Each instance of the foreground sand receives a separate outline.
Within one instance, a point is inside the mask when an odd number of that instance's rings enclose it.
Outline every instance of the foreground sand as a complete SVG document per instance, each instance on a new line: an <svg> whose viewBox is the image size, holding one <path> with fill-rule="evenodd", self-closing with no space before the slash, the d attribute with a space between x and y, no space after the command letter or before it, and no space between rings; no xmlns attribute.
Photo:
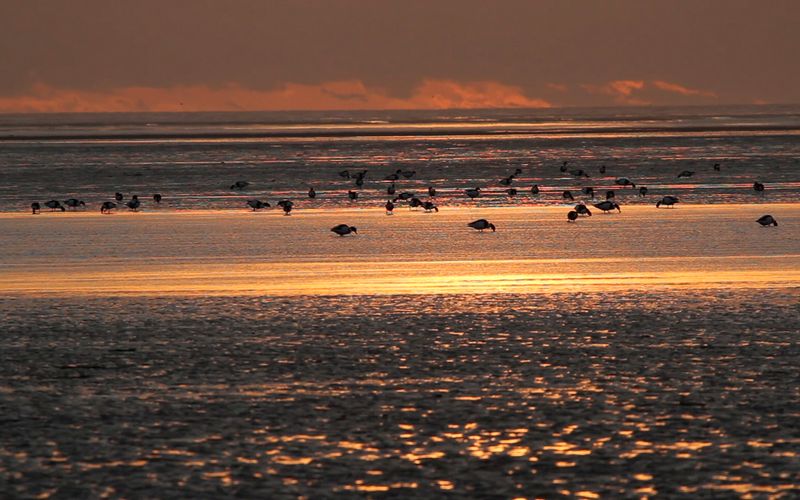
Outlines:
<svg viewBox="0 0 800 500"><path fill-rule="evenodd" d="M170 496L323 497L354 494L405 497L445 494L469 497L640 497L654 495L792 495L797 488L800 415L799 212L797 205L769 206L780 227L763 229L753 222L764 206L686 207L669 211L640 207L567 225L561 209L444 210L436 215L403 212L389 218L376 211L313 212L290 217L244 213L0 216L0 360L0 492L9 497L165 497ZM502 229L493 235L470 232L462 224L477 217L489 217ZM327 231L333 223L352 221L363 229L357 238L337 238Z"/></svg>

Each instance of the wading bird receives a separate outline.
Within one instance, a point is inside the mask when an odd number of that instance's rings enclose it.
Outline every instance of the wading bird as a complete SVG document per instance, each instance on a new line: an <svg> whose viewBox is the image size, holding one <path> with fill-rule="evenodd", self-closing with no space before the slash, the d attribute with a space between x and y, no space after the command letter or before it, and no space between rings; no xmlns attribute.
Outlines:
<svg viewBox="0 0 800 500"><path fill-rule="evenodd" d="M666 206L670 207L674 207L675 204L679 202L679 201L678 197L668 195L663 197L660 201L656 203L656 207L659 208L663 205Z"/></svg>
<svg viewBox="0 0 800 500"><path fill-rule="evenodd" d="M350 234L357 235L357 228L354 226L349 226L346 224L340 224L334 227L330 230L340 236L344 236Z"/></svg>
<svg viewBox="0 0 800 500"><path fill-rule="evenodd" d="M604 212L605 213L609 213L611 210L616 209L621 212L620 206L616 202L608 201L609 200L592 205L596 208Z"/></svg>
<svg viewBox="0 0 800 500"><path fill-rule="evenodd" d="M765 227L770 226L778 226L778 224L776 220L770 215L763 215L765 216L760 217L756 222Z"/></svg>
<svg viewBox="0 0 800 500"><path fill-rule="evenodd" d="M112 212L110 211L117 208L117 204L113 202L109 201L107 201L102 203L101 208L101 214L108 214Z"/></svg>

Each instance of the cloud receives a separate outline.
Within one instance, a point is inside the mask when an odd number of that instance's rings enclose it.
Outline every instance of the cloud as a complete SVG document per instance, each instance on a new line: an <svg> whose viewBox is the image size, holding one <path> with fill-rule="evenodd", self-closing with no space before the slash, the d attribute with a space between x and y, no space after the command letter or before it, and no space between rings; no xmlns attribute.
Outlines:
<svg viewBox="0 0 800 500"><path fill-rule="evenodd" d="M603 84L584 84L580 87L589 94L610 96L615 104L630 105L671 104L678 104L687 100L676 100L675 97L694 98L691 102L695 102L696 98L705 98L716 99L718 94L709 91L690 88L677 83L660 80L614 80Z"/></svg>
<svg viewBox="0 0 800 500"><path fill-rule="evenodd" d="M367 86L359 80L348 80L309 84L287 83L275 89L264 90L247 88L235 83L215 87L204 85L181 85L169 87L128 86L104 91L93 91L55 88L44 84L36 84L27 92L15 97L0 97L0 112L113 112L136 111L228 111L251 110L324 110L347 109L438 109L461 108L537 108L550 107L551 103L542 99L528 97L521 88L492 81L465 82L437 79L424 79L413 91L409 97L402 98L393 96L385 89Z"/></svg>

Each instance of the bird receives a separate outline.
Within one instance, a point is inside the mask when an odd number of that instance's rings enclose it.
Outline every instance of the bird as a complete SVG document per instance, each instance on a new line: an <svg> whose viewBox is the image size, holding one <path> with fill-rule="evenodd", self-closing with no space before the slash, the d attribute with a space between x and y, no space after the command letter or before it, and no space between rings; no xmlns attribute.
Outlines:
<svg viewBox="0 0 800 500"><path fill-rule="evenodd" d="M122 201L124 197L122 193L118 192L116 192L114 196L116 201Z"/></svg>
<svg viewBox="0 0 800 500"><path fill-rule="evenodd" d="M599 168L599 173L603 174L606 173L606 167L605 165L601 165Z"/></svg>
<svg viewBox="0 0 800 500"><path fill-rule="evenodd" d="M404 178L409 179L413 177L416 173L415 169L411 171L403 171L401 174Z"/></svg>
<svg viewBox="0 0 800 500"><path fill-rule="evenodd" d="M385 205L386 214L388 215L392 215L395 207L394 203L390 200L387 200L387 201Z"/></svg>
<svg viewBox="0 0 800 500"><path fill-rule="evenodd" d="M308 197L312 199L316 198L316 192L314 188L313 187L309 187L308 193Z"/></svg>
<svg viewBox="0 0 800 500"><path fill-rule="evenodd" d="M610 200L615 198L615 193L613 190L609 190L607 191L606 192L606 200Z"/></svg>
<svg viewBox="0 0 800 500"><path fill-rule="evenodd" d="M662 205L670 207L674 207L675 204L679 202L679 201L678 197L668 195L663 197L660 201L656 203L656 208L660 208L661 204Z"/></svg>
<svg viewBox="0 0 800 500"><path fill-rule="evenodd" d="M713 170L716 171L720 171L721 169L721 167L719 163L715 163L713 166Z"/></svg>
<svg viewBox="0 0 800 500"><path fill-rule="evenodd" d="M693 171L685 170L681 172L680 172L677 177L679 178L688 177L686 178L693 176L695 172Z"/></svg>
<svg viewBox="0 0 800 500"><path fill-rule="evenodd" d="M355 186L359 187L359 188L363 187L364 183L364 179L363 176L359 176L361 177L357 177L355 181Z"/></svg>
<svg viewBox="0 0 800 500"><path fill-rule="evenodd" d="M434 212L438 212L439 211L438 207L432 202L430 201L426 201L423 203L423 207L426 213Z"/></svg>
<svg viewBox="0 0 800 500"><path fill-rule="evenodd" d="M591 197L593 200L595 196L595 195L593 187L585 187L581 190L583 194L584 194Z"/></svg>
<svg viewBox="0 0 800 500"><path fill-rule="evenodd" d="M532 195L537 195L540 193L540 189L538 185L533 185L530 190Z"/></svg>
<svg viewBox="0 0 800 500"><path fill-rule="evenodd" d="M480 219L467 224L467 226L477 230L481 232L486 229L491 229L494 233L496 230L496 226L485 219Z"/></svg>
<svg viewBox="0 0 800 500"><path fill-rule="evenodd" d="M582 169L574 169L569 171L570 174L576 177L587 177L588 179L589 175Z"/></svg>
<svg viewBox="0 0 800 500"><path fill-rule="evenodd" d="M523 172L521 168L516 168L514 173L513 176L515 177L519 175Z"/></svg>
<svg viewBox="0 0 800 500"><path fill-rule="evenodd" d="M288 200L282 200L277 203L277 206L281 207L284 211L284 215L289 215L293 208L294 203L292 201Z"/></svg>
<svg viewBox="0 0 800 500"><path fill-rule="evenodd" d="M354 191L350 190L348 192L348 196L351 201L353 201L357 200L358 196L358 193Z"/></svg>
<svg viewBox="0 0 800 500"><path fill-rule="evenodd" d="M412 192L405 192L401 193L396 197L394 201L400 200L405 201L409 200L415 197L415 194Z"/></svg>
<svg viewBox="0 0 800 500"><path fill-rule="evenodd" d="M563 161L563 162L560 168L559 167L560 172L565 172L567 171L567 167L568 161Z"/></svg>
<svg viewBox="0 0 800 500"><path fill-rule="evenodd" d="M385 180L389 180L394 181L399 180L399 176L402 172L402 170L398 169L392 174L387 175L384 179Z"/></svg>
<svg viewBox="0 0 800 500"><path fill-rule="evenodd" d="M60 209L64 213L65 209L58 200L50 200L44 203L44 205L49 208L53 211Z"/></svg>
<svg viewBox="0 0 800 500"><path fill-rule="evenodd" d="M346 224L340 224L334 227L330 230L340 236L344 236L350 234L357 235L357 228L354 226L350 226Z"/></svg>
<svg viewBox="0 0 800 500"><path fill-rule="evenodd" d="M394 183L392 183L387 189L387 194L390 195L394 195L396 191L396 188Z"/></svg>
<svg viewBox="0 0 800 500"><path fill-rule="evenodd" d="M117 204L113 202L109 201L107 201L102 203L101 208L101 214L106 214L110 213L110 211L116 208Z"/></svg>
<svg viewBox="0 0 800 500"><path fill-rule="evenodd" d="M636 185L631 180L626 177L620 177L614 180L615 184L625 186L630 186L635 189Z"/></svg>
<svg viewBox="0 0 800 500"><path fill-rule="evenodd" d="M506 190L506 192L509 197L513 197L517 195L517 189L513 188L510 188Z"/></svg>
<svg viewBox="0 0 800 500"><path fill-rule="evenodd" d="M63 203L69 208L77 208L80 206L84 206L85 208L85 202L82 202L84 201L73 198L71 198L67 200Z"/></svg>
<svg viewBox="0 0 800 500"><path fill-rule="evenodd" d="M34 214L34 215L39 213L41 209L41 206L39 202L34 202L32 203L31 204L32 214Z"/></svg>
<svg viewBox="0 0 800 500"><path fill-rule="evenodd" d="M575 206L575 212L579 215L593 216L591 212L585 204L582 203Z"/></svg>
<svg viewBox="0 0 800 500"><path fill-rule="evenodd" d="M141 203L137 195L133 195L131 199L125 204L130 210L135 211L140 207Z"/></svg>
<svg viewBox="0 0 800 500"><path fill-rule="evenodd" d="M577 220L578 216L578 212L574 210L570 211L569 211L567 215L568 222L573 222Z"/></svg>
<svg viewBox="0 0 800 500"><path fill-rule="evenodd" d="M513 176L509 176L500 180L499 183L504 186L509 186L512 184L513 180Z"/></svg>
<svg viewBox="0 0 800 500"><path fill-rule="evenodd" d="M247 201L246 204L248 206L254 211L261 209L268 208L271 206L269 203L260 201L260 200L253 199Z"/></svg>
<svg viewBox="0 0 800 500"><path fill-rule="evenodd" d="M250 184L248 181L240 180L232 184L230 188L232 190L242 190L246 188Z"/></svg>
<svg viewBox="0 0 800 500"><path fill-rule="evenodd" d="M160 204L160 203L162 199L162 195L157 193L155 194L153 194L153 199L156 203Z"/></svg>
<svg viewBox="0 0 800 500"><path fill-rule="evenodd" d="M338 173L339 176L344 178L349 179L351 178L350 172L347 170L343 170Z"/></svg>
<svg viewBox="0 0 800 500"><path fill-rule="evenodd" d="M756 222L765 227L770 226L778 226L778 224L774 217L770 215L763 215L763 216L759 218Z"/></svg>
<svg viewBox="0 0 800 500"><path fill-rule="evenodd" d="M412 208L416 208L424 206L422 200L416 197L412 197L409 201L409 207Z"/></svg>
<svg viewBox="0 0 800 500"><path fill-rule="evenodd" d="M647 193L648 192L648 188L644 186L640 186L639 191L639 195L640 197L644 197Z"/></svg>
<svg viewBox="0 0 800 500"><path fill-rule="evenodd" d="M481 191L479 187L475 188L467 189L466 188L465 193L469 198L473 199L480 196L480 191Z"/></svg>
<svg viewBox="0 0 800 500"><path fill-rule="evenodd" d="M562 194L562 198L565 200L574 201L574 197L570 191L569 190L565 190Z"/></svg>
<svg viewBox="0 0 800 500"><path fill-rule="evenodd" d="M621 211L620 206L615 202L609 201L607 200L593 205L595 208L599 209L605 213L607 213L616 208L620 213Z"/></svg>
<svg viewBox="0 0 800 500"><path fill-rule="evenodd" d="M434 197L437 195L437 191L436 190L433 186L429 186L428 189L428 193L429 197Z"/></svg>
<svg viewBox="0 0 800 500"><path fill-rule="evenodd" d="M753 185L753 188L756 192L763 193L765 189L765 185L763 183L756 181L755 181Z"/></svg>

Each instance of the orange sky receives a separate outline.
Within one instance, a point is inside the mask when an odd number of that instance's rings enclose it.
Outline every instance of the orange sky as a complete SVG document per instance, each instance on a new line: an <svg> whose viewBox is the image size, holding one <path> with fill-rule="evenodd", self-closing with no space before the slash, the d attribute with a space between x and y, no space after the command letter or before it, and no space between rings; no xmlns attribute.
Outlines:
<svg viewBox="0 0 800 500"><path fill-rule="evenodd" d="M120 111L463 108L758 103L800 103L800 68L795 53L800 44L800 2L785 0L762 2L746 0L609 0L605 1L505 0L490 2L474 0L389 0L378 2L367 0L234 0L137 0L64 2L59 0L0 0L0 60L4 66L0 85L0 112L85 111Z"/></svg>

